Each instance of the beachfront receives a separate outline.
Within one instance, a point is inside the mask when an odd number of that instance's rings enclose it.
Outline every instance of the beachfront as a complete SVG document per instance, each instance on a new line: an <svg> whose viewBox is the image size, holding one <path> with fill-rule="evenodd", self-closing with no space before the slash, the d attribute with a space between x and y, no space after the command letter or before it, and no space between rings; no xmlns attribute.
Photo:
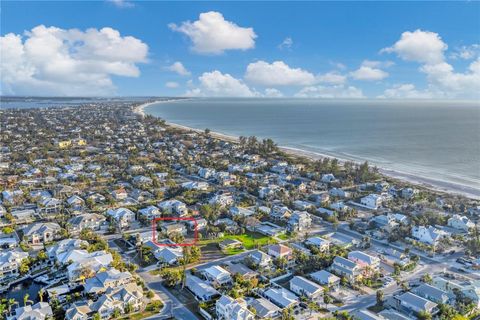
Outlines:
<svg viewBox="0 0 480 320"><path fill-rule="evenodd" d="M370 165L376 165L381 173L389 177L410 183L422 188L426 188L442 192L462 195L470 198L480 199L480 186L476 187L472 186L453 182L443 178L439 175L433 177L431 176L427 177L420 174L400 170L396 170L385 166L370 162ZM279 146L283 151L289 154L296 156L306 157L315 160L326 158L336 158L342 163L349 161L360 163L366 160L355 160L343 158L338 156L299 148L290 146ZM138 114L145 115L145 109L148 108L151 115L153 110L159 110L156 105L162 108L162 104L180 102L174 99L172 100L146 103L141 105L135 110ZM211 135L224 140L234 142L238 142L238 136L230 135L212 130ZM196 128L183 125L176 123L168 122L168 119L165 119L170 126L185 130L199 132L203 132L205 128ZM193 99L185 99L180 101L187 101Z"/></svg>

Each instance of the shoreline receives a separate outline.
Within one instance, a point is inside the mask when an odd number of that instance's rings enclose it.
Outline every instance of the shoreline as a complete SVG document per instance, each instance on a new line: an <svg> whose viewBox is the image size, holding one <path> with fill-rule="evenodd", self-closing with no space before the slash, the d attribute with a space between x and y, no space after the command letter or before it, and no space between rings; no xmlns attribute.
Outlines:
<svg viewBox="0 0 480 320"><path fill-rule="evenodd" d="M476 200L480 200L480 191L472 187L458 184L446 181L438 180L419 176L413 173L402 172L387 168L377 166L380 174L389 178L397 180L401 182L410 184L420 188L428 189L436 192L448 194L453 196L457 195ZM333 155L330 155L319 152L310 151L293 147L279 145L279 149L292 156L299 157L305 157L314 160L325 158L338 159L341 164L350 161L358 164L361 162L348 159L343 159ZM138 106L132 111L144 117L145 115L145 108L154 104L176 101L175 98L170 100L162 100L146 103ZM210 135L215 138L235 143L238 143L239 137L214 131L210 131ZM188 131L192 131L203 134L204 130L166 121L166 125L175 128ZM371 167L374 164L369 163Z"/></svg>

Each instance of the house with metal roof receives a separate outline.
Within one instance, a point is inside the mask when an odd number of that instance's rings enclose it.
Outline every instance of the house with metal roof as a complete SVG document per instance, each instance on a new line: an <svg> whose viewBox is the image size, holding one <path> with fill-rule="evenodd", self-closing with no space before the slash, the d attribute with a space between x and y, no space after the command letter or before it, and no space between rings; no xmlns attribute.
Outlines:
<svg viewBox="0 0 480 320"><path fill-rule="evenodd" d="M298 297L295 294L288 290L283 288L270 288L264 292L264 296L269 300L281 308L285 308L296 305L299 301Z"/></svg>
<svg viewBox="0 0 480 320"><path fill-rule="evenodd" d="M186 286L190 291L194 295L198 301L209 301L216 297L220 295L220 293L206 282L195 276L188 274L186 277Z"/></svg>
<svg viewBox="0 0 480 320"><path fill-rule="evenodd" d="M294 276L290 281L290 290L300 296L305 296L312 299L319 297L323 292L323 288L319 285L312 281L300 276Z"/></svg>
<svg viewBox="0 0 480 320"><path fill-rule="evenodd" d="M393 298L396 300L396 308L400 311L404 312L408 314L418 314L424 312L431 314L432 316L438 313L439 309L437 304L431 301L410 292L407 292Z"/></svg>

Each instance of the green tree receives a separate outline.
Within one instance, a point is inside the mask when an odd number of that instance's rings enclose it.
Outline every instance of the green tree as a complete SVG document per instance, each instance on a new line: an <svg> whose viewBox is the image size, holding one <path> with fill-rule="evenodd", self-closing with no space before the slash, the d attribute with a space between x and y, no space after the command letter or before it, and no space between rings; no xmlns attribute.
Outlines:
<svg viewBox="0 0 480 320"><path fill-rule="evenodd" d="M384 300L384 292L381 290L377 290L376 295L376 305L379 306L383 306Z"/></svg>
<svg viewBox="0 0 480 320"><path fill-rule="evenodd" d="M432 319L432 315L429 313L425 311L422 311L418 313L417 316L419 320L430 320Z"/></svg>
<svg viewBox="0 0 480 320"><path fill-rule="evenodd" d="M29 301L29 294L27 293L25 293L23 298L23 302L24 306L26 306L28 301Z"/></svg>

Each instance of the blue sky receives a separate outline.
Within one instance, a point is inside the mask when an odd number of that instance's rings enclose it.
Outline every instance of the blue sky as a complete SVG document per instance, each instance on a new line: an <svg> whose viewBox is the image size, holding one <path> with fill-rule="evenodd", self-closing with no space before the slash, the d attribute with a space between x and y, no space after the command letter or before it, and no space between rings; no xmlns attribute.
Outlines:
<svg viewBox="0 0 480 320"><path fill-rule="evenodd" d="M116 1L29 2L3 1L1 9L2 62L2 94L61 95L181 95L211 96L288 96L334 98L402 98L477 99L480 86L480 2L179 2L129 2Z"/></svg>

